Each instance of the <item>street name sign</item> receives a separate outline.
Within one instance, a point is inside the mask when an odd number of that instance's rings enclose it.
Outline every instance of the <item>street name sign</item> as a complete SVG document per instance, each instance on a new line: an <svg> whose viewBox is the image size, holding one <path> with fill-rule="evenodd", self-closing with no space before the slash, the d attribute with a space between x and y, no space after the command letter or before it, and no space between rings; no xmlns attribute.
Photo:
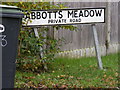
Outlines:
<svg viewBox="0 0 120 90"><path fill-rule="evenodd" d="M24 15L24 19L27 20L29 20L27 24L27 26L39 26L46 25L44 26L51 25L63 25L68 24L66 25L71 24L85 24L100 23L104 23L105 21L105 8L101 7L103 8L89 8L73 9L60 9L56 10L58 9L52 10L32 10L29 14L28 11L26 15Z"/></svg>
<svg viewBox="0 0 120 90"><path fill-rule="evenodd" d="M83 8L79 9L66 9L50 10L33 10L30 12L26 12L28 13L24 15L24 19L28 21L29 22L25 25L24 23L24 26L30 26L35 27L34 30L35 34L36 32L38 33L37 29L36 27L40 26L57 25L61 25L78 24L92 24L93 36L94 36L95 48L96 53L98 62L98 65L100 69L103 69L102 63L100 50L99 45L98 37L97 32L95 25L97 23L105 23L105 8Z"/></svg>

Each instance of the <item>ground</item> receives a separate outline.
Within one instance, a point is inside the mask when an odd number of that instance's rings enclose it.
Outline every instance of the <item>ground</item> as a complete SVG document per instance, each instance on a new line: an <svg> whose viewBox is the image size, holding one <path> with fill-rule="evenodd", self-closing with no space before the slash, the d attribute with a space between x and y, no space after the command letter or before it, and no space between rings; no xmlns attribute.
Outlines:
<svg viewBox="0 0 120 90"><path fill-rule="evenodd" d="M101 70L99 69L97 64L97 60L96 57L86 57L77 59L63 58L57 58L51 62L48 66L48 71L44 72L32 72L28 71L24 72L22 70L18 70L16 71L15 86L17 88L54 88L118 88L118 58L118 54L110 54L110 55L102 57L103 67L105 69Z"/></svg>

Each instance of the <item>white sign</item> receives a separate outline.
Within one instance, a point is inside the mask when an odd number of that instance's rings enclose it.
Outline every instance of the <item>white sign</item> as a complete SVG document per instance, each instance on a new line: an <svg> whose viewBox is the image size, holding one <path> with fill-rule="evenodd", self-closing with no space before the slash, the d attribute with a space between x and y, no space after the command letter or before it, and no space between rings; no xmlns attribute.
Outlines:
<svg viewBox="0 0 120 90"><path fill-rule="evenodd" d="M31 13L26 13L28 14L24 16L24 20L25 18L26 20L30 19L30 20L27 25L30 26L34 26L49 25L57 25L72 24L79 24L83 23L84 24L89 23L87 24L92 23L104 23L105 21L105 8L84 8L80 9L68 9L52 10L47 10L35 11L31 11Z"/></svg>

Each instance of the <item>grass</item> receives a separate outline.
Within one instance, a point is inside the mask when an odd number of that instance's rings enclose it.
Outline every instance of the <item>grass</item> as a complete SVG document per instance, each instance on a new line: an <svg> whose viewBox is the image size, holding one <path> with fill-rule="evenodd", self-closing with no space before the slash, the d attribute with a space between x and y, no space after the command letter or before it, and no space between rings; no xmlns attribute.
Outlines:
<svg viewBox="0 0 120 90"><path fill-rule="evenodd" d="M18 88L31 88L29 87L36 88L47 88L45 87L52 88L89 88L113 88L118 87L118 54L113 54L106 56L102 57L102 60L104 69L102 70L98 69L96 57L92 57L86 58L87 57L77 59L65 58L57 58L49 64L49 71L47 72L40 73L26 72L18 71L16 72L15 87Z"/></svg>

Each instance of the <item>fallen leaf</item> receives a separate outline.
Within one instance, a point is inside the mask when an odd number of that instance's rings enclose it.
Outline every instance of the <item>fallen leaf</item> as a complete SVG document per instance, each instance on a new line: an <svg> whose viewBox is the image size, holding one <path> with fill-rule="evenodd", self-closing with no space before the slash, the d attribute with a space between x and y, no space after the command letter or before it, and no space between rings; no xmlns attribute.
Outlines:
<svg viewBox="0 0 120 90"><path fill-rule="evenodd" d="M63 88L69 88L65 85L63 85L59 88L65 89Z"/></svg>

